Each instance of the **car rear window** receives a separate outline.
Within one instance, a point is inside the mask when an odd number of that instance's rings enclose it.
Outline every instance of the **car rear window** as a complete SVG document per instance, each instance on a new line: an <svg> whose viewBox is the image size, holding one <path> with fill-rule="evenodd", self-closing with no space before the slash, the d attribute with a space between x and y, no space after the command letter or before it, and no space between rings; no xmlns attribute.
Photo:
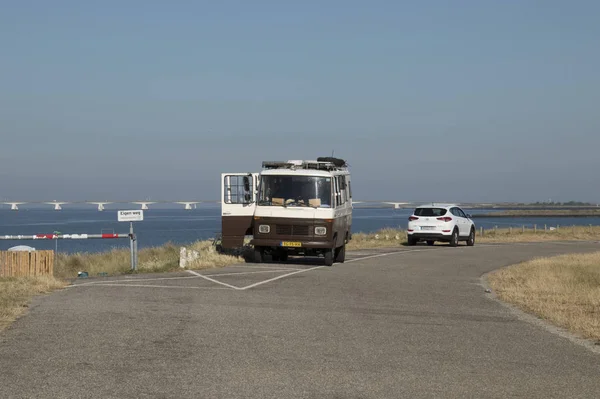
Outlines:
<svg viewBox="0 0 600 399"><path fill-rule="evenodd" d="M426 216L436 217L445 215L447 212L447 210L443 208L416 208L414 214L417 216L421 216L428 217Z"/></svg>

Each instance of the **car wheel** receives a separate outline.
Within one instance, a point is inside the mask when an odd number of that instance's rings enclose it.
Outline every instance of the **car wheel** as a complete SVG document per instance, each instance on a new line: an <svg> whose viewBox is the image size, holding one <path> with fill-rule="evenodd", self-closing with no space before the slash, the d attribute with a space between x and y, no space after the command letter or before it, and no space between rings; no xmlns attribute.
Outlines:
<svg viewBox="0 0 600 399"><path fill-rule="evenodd" d="M459 240L458 233L458 229L455 228L452 233L451 239L450 242L450 246L454 247L458 246L458 238Z"/></svg>
<svg viewBox="0 0 600 399"><path fill-rule="evenodd" d="M413 246L417 244L417 240L413 238L410 238L409 236L408 240L408 244L409 246Z"/></svg>
<svg viewBox="0 0 600 399"><path fill-rule="evenodd" d="M435 241L431 240L428 240L427 243L427 245L432 246L434 245Z"/></svg>
<svg viewBox="0 0 600 399"><path fill-rule="evenodd" d="M467 241L467 245L470 246L474 246L475 242L475 229L472 228L468 239Z"/></svg>

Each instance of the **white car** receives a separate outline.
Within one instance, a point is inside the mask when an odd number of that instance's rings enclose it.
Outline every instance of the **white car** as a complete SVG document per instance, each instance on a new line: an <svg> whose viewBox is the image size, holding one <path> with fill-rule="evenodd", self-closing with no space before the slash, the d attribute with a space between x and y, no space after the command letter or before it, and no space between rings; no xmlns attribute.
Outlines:
<svg viewBox="0 0 600 399"><path fill-rule="evenodd" d="M473 246L475 242L475 234L476 230L474 222L471 219L471 215L466 214L459 206L453 204L445 205L432 204L417 207L409 218L407 234L408 240L408 245L415 245L420 241L426 241L428 245L432 245L437 241L449 242L451 246L457 246L460 241L466 241L468 246Z"/></svg>

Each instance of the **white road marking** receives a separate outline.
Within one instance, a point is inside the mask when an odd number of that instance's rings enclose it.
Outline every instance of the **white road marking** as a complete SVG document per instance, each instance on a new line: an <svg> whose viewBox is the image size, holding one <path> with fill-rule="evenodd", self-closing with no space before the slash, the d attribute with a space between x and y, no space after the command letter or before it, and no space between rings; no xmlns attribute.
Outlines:
<svg viewBox="0 0 600 399"><path fill-rule="evenodd" d="M161 285L139 284L133 284L129 283L121 284L115 284L107 283L105 284L99 284L94 286L103 286L124 287L122 286L129 287L133 287L156 288L175 288L182 289L180 288L189 289L212 289L227 290L227 288L218 287L212 286L208 287L186 286L179 286ZM80 285L70 286L73 287L82 286Z"/></svg>
<svg viewBox="0 0 600 399"><path fill-rule="evenodd" d="M243 290L244 290L258 286L264 284L283 278L293 275L317 269L324 267L325 266L316 266L318 267L314 267L307 269L300 270L293 272L289 273L273 278L260 282L255 283L238 289Z"/></svg>
<svg viewBox="0 0 600 399"><path fill-rule="evenodd" d="M132 284L133 281L139 282L201 278L234 290L245 290L300 273L322 268L325 266L318 266L305 269L277 266L246 265L242 266L231 266L231 268L238 268L245 269L249 268L262 269L275 269L273 270L268 270L244 272L233 272L204 275L192 270L185 270L194 276L179 277L147 278L132 279L132 276L126 276L127 280L115 280L90 282L70 285L65 288L95 285L112 286L145 287L161 288L222 289L227 288L213 287L164 286L156 285ZM211 276L243 275L254 274L285 272L289 270L293 270L293 272L288 273L243 287L236 286L211 278ZM382 253L348 259L344 263L349 263L397 254L401 255L416 252L422 252L439 249L451 250L462 249L468 250L468 246L452 247L431 248L425 247L417 249L403 250L397 250L392 252ZM539 241L541 242L517 243L490 243L475 245L479 247L530 246L548 244L573 245L583 242L592 243L597 243L597 241L571 241L567 242ZM359 255L355 253L351 255Z"/></svg>
<svg viewBox="0 0 600 399"><path fill-rule="evenodd" d="M245 265L243 266L229 266L232 268L253 268L264 269L273 268L280 269L297 270L301 270L303 269L290 267L284 266L255 266Z"/></svg>
<svg viewBox="0 0 600 399"><path fill-rule="evenodd" d="M425 250L423 249L416 249L412 250L405 250L379 254L367 256L359 258L351 259L344 262L347 263L356 262L359 261L374 258L392 255L395 254L401 254L415 252L420 252Z"/></svg>
<svg viewBox="0 0 600 399"><path fill-rule="evenodd" d="M240 290L242 288L235 286L225 283L221 282L215 279L213 279L209 277L196 272L192 270L186 270L190 273L197 276L207 280L236 290Z"/></svg>
<svg viewBox="0 0 600 399"><path fill-rule="evenodd" d="M210 274L209 276L213 277L216 276L222 276L239 275L258 274L267 273L271 273L282 272L290 270L291 269L277 269L275 270L254 271L248 272L232 272L228 273ZM293 269L296 270L304 270L302 269Z"/></svg>
<svg viewBox="0 0 600 399"><path fill-rule="evenodd" d="M153 278L142 278L122 280L109 280L89 282L85 283L74 284L71 286L81 286L96 285L100 285L112 283L129 283L133 281L160 281L165 280L188 279L194 279L199 278L196 276L187 276L183 277L175 277Z"/></svg>

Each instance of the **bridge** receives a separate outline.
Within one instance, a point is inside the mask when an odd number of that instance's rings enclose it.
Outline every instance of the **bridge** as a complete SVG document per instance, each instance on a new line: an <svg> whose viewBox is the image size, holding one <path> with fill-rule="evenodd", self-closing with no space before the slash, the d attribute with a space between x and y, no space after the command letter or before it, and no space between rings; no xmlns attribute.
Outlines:
<svg viewBox="0 0 600 399"><path fill-rule="evenodd" d="M34 205L46 205L50 206L56 211L62 210L64 205L86 205L95 206L98 211L104 211L107 205L118 204L126 204L135 205L143 210L148 210L152 204L175 204L182 205L185 210L197 209L197 204L220 204L222 201L214 200L198 200L182 201L178 200L152 201L147 200L143 201L63 201L58 201L12 201L0 202L0 204L10 206L11 211L18 211L20 206L29 204ZM353 205L383 207L392 207L396 209L403 208L410 208L422 203L415 202L374 201L353 201Z"/></svg>
<svg viewBox="0 0 600 399"><path fill-rule="evenodd" d="M47 205L52 207L56 211L62 210L64 205L86 205L95 206L98 211L104 211L107 205L116 204L124 204L136 205L139 209L146 210L150 209L150 205L157 204L175 204L182 205L184 210L190 210L197 209L197 204L220 204L221 200L159 200L153 201L147 200L139 201L135 200L129 201L55 201L12 201L0 202L1 205L9 205L11 210L18 211L20 206L29 204L38 205ZM450 203L447 201L413 201L409 202L405 201L390 201L368 200L353 200L351 203L357 207L391 208L396 209L410 209L423 204L437 203L441 204ZM465 208L484 208L488 209L505 207L518 208L524 207L514 204L488 203L460 203L449 201Z"/></svg>
<svg viewBox="0 0 600 399"><path fill-rule="evenodd" d="M36 205L50 205L54 210L58 211L62 210L64 205L77 204L91 205L96 207L98 211L104 211L107 205L116 204L131 204L138 205L143 210L149 210L149 205L156 204L178 204L183 205L184 209L189 210L196 209L198 203L220 203L220 201L214 201L209 201L10 201L0 202L0 204L10 206L11 211L18 211L20 206L29 204Z"/></svg>

